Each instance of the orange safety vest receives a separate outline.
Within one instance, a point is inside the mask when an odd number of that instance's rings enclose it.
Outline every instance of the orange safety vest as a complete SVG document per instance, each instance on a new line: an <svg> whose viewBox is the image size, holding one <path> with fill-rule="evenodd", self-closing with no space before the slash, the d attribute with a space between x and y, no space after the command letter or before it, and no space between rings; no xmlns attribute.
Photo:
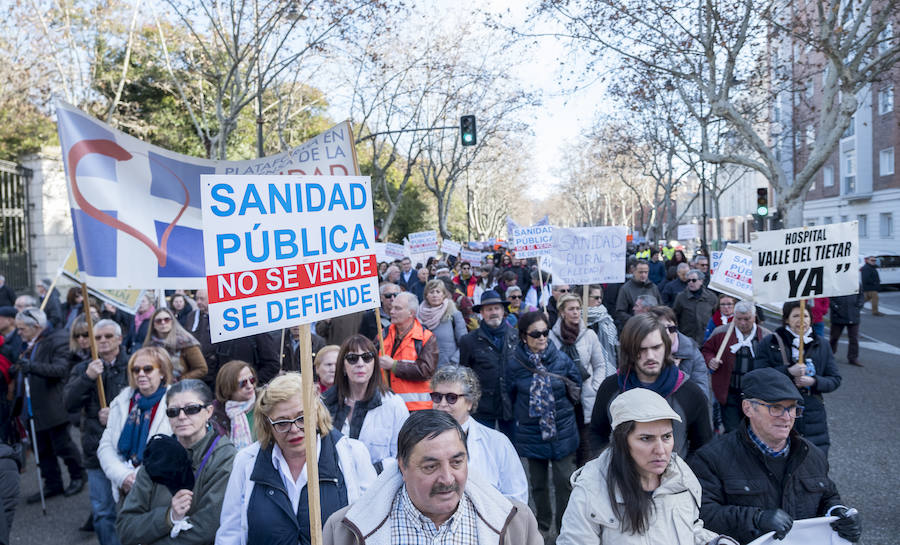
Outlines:
<svg viewBox="0 0 900 545"><path fill-rule="evenodd" d="M394 346L397 332L397 328L394 324L389 327L387 336L384 340L384 347L393 359L400 361L414 362L417 358L418 353L433 335L430 331L423 327L416 318L411 329L394 350ZM390 381L391 389L404 400L409 411L414 411L434 408L430 396L431 391L429 381L409 381L393 375Z"/></svg>

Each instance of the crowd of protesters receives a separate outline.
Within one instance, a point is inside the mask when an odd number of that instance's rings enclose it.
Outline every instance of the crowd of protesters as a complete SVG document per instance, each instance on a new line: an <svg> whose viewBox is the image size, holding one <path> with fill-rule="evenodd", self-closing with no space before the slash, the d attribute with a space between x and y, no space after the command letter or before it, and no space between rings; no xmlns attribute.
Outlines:
<svg viewBox="0 0 900 545"><path fill-rule="evenodd" d="M501 247L475 265L449 257L415 265L410 258L380 265L380 309L321 321L311 328L317 412L304 415L298 327L221 343L211 343L206 290L172 292L163 300L143 295L134 315L90 299L93 328L89 330L80 290L70 289L63 304L49 280L33 295L16 295L0 283L0 375L9 393L0 400L0 543L7 543L18 496L17 470L24 464L28 427L33 421L45 500L89 490L91 510L81 531L94 531L101 545L152 543L310 543L304 418L315 419L321 513L326 543L585 543L745 543L769 531L785 536L795 519L834 515L836 533L855 543L860 537L859 515L844 506L827 472L829 440L824 396L842 384L834 353L843 328L851 337L848 363L859 366L857 341L862 304L878 299L861 286L860 295L784 305L779 328L767 330L755 305L709 288L710 262L702 253L688 259L680 248L638 246L629 256L625 283L571 287ZM830 345L817 327L824 308L833 314ZM80 427L81 448L72 440L71 427ZM864 270L870 289L878 273ZM69 474L65 485L59 459ZM92 359L90 333L98 355Z"/></svg>

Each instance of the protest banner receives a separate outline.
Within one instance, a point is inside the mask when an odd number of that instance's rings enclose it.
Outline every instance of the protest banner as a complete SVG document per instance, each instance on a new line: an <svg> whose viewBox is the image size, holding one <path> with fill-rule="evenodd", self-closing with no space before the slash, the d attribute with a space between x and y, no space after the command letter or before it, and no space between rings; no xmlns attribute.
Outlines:
<svg viewBox="0 0 900 545"><path fill-rule="evenodd" d="M784 538L779 540L774 537L775 532L769 532L752 541L748 545L848 545L851 543L840 537L830 526L831 522L838 520L835 516L795 520L790 530Z"/></svg>
<svg viewBox="0 0 900 545"><path fill-rule="evenodd" d="M439 247L438 245L437 232L433 230L407 234L408 246L410 254L432 254L437 252Z"/></svg>
<svg viewBox="0 0 900 545"><path fill-rule="evenodd" d="M538 257L551 254L552 237L554 229L551 225L542 225L520 228L514 228L512 241L515 252L517 258L525 258Z"/></svg>
<svg viewBox="0 0 900 545"><path fill-rule="evenodd" d="M708 287L713 290L731 295L743 300L750 300L754 299L752 282L753 264L753 252L748 248L735 244L729 244L721 254L720 261L710 279Z"/></svg>
<svg viewBox="0 0 900 545"><path fill-rule="evenodd" d="M203 175L202 180L202 206L211 338L214 343L369 309L379 306L377 266L370 238L373 222L371 185L368 177L346 176L243 176Z"/></svg>
<svg viewBox="0 0 900 545"><path fill-rule="evenodd" d="M100 300L111 304L124 311L135 314L140 303L140 299L146 290L108 289L103 290L94 288L87 286L88 293ZM64 263L61 271L62 275L74 282L81 284L81 279L79 276L78 265L74 248L68 255Z"/></svg>
<svg viewBox="0 0 900 545"><path fill-rule="evenodd" d="M86 276L86 282L94 289L119 289L140 288L186 289L203 287L206 275L203 260L196 257L203 251L203 232L201 208L201 175L224 174L243 174L350 175L356 172L352 132L349 122L343 122L296 148L274 156L244 161L217 161L185 156L146 143L115 129L66 104L57 106L59 136L67 179L78 265Z"/></svg>
<svg viewBox="0 0 900 545"><path fill-rule="evenodd" d="M689 240L699 238L698 232L698 228L697 224L680 224L677 228L677 240Z"/></svg>
<svg viewBox="0 0 900 545"><path fill-rule="evenodd" d="M554 282L560 281L572 285L583 285L595 283L624 282L626 258L626 231L624 227L603 227L565 228L555 227L552 233L552 244L551 253Z"/></svg>
<svg viewBox="0 0 900 545"><path fill-rule="evenodd" d="M719 265L721 261L723 251L712 251L710 254L710 268L709 272L712 276Z"/></svg>
<svg viewBox="0 0 900 545"><path fill-rule="evenodd" d="M859 284L859 269L858 227L856 221L828 225L751 233L751 242L755 280L753 286L754 299L758 302L785 302L820 297L831 297L858 293Z"/></svg>
<svg viewBox="0 0 900 545"><path fill-rule="evenodd" d="M480 265L482 261L483 253L479 251L467 250L461 250L459 255L461 260L465 262L475 265Z"/></svg>
<svg viewBox="0 0 900 545"><path fill-rule="evenodd" d="M452 256L458 256L463 246L460 243L447 239L442 241L440 251Z"/></svg>
<svg viewBox="0 0 900 545"><path fill-rule="evenodd" d="M386 243L378 242L372 242L372 248L373 252L376 257L376 261L380 263L381 262L390 261L386 253Z"/></svg>
<svg viewBox="0 0 900 545"><path fill-rule="evenodd" d="M397 259L401 259L407 255L406 249L403 244L392 243L388 242L389 243L385 243L385 255L389 258L388 261Z"/></svg>

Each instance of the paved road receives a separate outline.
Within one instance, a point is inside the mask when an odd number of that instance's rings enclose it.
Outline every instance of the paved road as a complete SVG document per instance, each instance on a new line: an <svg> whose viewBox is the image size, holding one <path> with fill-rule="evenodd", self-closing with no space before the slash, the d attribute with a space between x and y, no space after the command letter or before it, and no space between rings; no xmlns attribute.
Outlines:
<svg viewBox="0 0 900 545"><path fill-rule="evenodd" d="M898 434L900 423L900 292L882 293L880 310L888 314L884 317L872 317L867 306L863 315L861 358L864 369L846 365L846 342L842 342L837 357L843 378L842 387L826 396L832 443L830 457L832 477L838 485L845 503L858 508L863 516L864 530L862 543L866 545L894 545L900 542L900 520L896 508L896 489L900 483L900 461L896 456L900 441ZM23 500L16 514L11 539L13 545L71 544L76 545L97 543L93 535L77 531L89 512L88 493L87 488L74 498L55 498L48 501L48 513L43 517L39 505L26 505ZM38 490L32 467L21 479L23 498Z"/></svg>

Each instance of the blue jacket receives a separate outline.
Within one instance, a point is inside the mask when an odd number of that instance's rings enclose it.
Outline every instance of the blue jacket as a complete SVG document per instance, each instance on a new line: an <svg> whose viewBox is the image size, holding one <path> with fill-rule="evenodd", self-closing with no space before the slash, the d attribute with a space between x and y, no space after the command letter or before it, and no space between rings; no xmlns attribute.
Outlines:
<svg viewBox="0 0 900 545"><path fill-rule="evenodd" d="M560 378L552 377L551 382L555 405L556 437L548 441L542 439L538 417L529 417L530 388L534 374L523 366L523 362L531 368L528 356L529 351L521 341L507 361L505 375L507 392L510 397L517 426L513 443L520 456L528 458L558 460L574 452L579 444L579 434L575 418L575 409L567 397L565 384ZM547 347L540 357L550 373L567 377L580 385L582 381L580 373L570 358L549 342Z"/></svg>

